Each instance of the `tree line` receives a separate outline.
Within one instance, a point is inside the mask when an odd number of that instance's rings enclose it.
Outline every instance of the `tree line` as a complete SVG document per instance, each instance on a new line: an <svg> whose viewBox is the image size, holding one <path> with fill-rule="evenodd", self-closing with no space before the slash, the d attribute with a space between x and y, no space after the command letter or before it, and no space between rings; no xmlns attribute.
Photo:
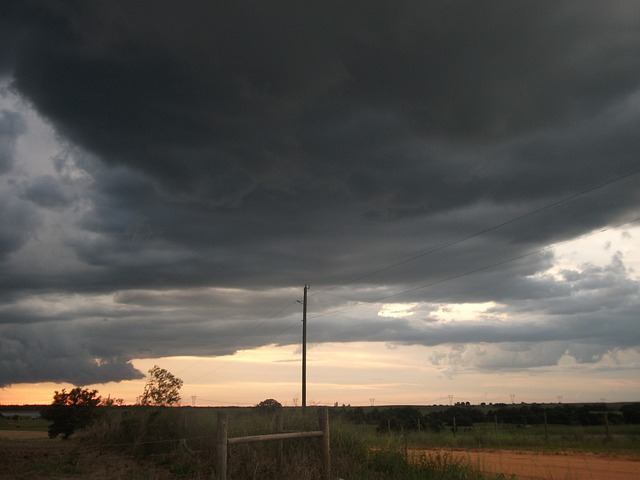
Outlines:
<svg viewBox="0 0 640 480"><path fill-rule="evenodd" d="M346 407L334 409L336 414L353 423L376 424L378 432L416 431L420 430L437 432L453 426L454 418L456 427L471 427L475 424L484 423L492 423L518 425L555 424L562 425L603 425L606 421L610 424L640 424L640 403L632 403L624 405L618 410L613 410L606 404L600 403L577 405L570 404L548 405L539 405L497 406L488 410L482 407L460 404L423 414L417 407L406 406L384 408Z"/></svg>

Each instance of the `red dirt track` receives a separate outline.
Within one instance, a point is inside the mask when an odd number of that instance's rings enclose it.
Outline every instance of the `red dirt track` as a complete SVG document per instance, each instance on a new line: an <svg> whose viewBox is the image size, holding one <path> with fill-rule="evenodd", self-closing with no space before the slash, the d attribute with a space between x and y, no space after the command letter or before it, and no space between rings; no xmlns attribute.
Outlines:
<svg viewBox="0 0 640 480"><path fill-rule="evenodd" d="M482 472L503 473L507 479L514 474L517 479L528 480L636 480L640 479L640 456L627 456L605 455L585 453L562 453L556 454L532 452L494 451L475 451L456 450L446 452L453 456L469 460L472 466L477 466ZM426 450L412 453L428 455L435 452Z"/></svg>

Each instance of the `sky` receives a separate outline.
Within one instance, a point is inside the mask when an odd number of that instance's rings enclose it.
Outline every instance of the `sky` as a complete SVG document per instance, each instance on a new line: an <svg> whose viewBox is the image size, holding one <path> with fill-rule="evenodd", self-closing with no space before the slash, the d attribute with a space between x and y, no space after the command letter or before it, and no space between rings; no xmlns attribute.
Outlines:
<svg viewBox="0 0 640 480"><path fill-rule="evenodd" d="M55 390L84 385L131 404L142 393L147 371L156 364L183 378L182 403L197 405L253 405L269 397L289 406L301 404L301 347L303 286L308 285L308 404L447 404L453 402L640 401L640 159L640 4L634 1L349 1L345 2L267 1L212 2L124 1L7 0L0 6L0 403L49 403Z"/></svg>

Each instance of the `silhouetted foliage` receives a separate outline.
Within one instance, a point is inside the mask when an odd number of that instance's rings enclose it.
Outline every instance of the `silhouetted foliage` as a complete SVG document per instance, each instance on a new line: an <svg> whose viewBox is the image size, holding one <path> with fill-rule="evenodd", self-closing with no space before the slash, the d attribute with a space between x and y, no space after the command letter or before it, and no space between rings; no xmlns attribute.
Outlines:
<svg viewBox="0 0 640 480"><path fill-rule="evenodd" d="M124 405L124 400L121 398L112 398L108 397L107 399L103 399L100 404L100 406L111 407L116 406L120 406Z"/></svg>
<svg viewBox="0 0 640 480"><path fill-rule="evenodd" d="M168 371L156 365L148 371L149 377L140 401L140 405L161 406L170 406L179 404L181 398L179 392L183 384L182 380L176 377Z"/></svg>
<svg viewBox="0 0 640 480"><path fill-rule="evenodd" d="M380 419L376 431L379 433L383 433L389 430L395 433L418 430L418 426L419 424L421 429L426 427L423 416L418 409L411 407L393 407L388 409L383 410L380 415Z"/></svg>
<svg viewBox="0 0 640 480"><path fill-rule="evenodd" d="M90 390L78 387L68 392L63 388L61 392L55 391L52 404L41 412L41 416L45 419L53 422L48 429L48 434L50 438L56 438L59 434L65 440L77 430L89 426L97 417L97 412L96 407L100 404L101 399L97 394L97 390Z"/></svg>
<svg viewBox="0 0 640 480"><path fill-rule="evenodd" d="M478 423L492 423L496 420L499 424L524 425L540 425L545 423L550 424L593 426L604 425L605 421L612 425L626 423L640 423L640 403L626 404L617 411L610 410L611 406L604 403L597 404L522 404L516 405L494 404L492 410L485 411L486 404L481 407L471 405L467 402L459 402L455 406L443 407L423 415L415 407L398 407L365 409L361 407L346 407L336 409L334 413L351 422L361 424L375 424L379 433L410 431L418 429L437 432L447 427L452 427L454 418L457 427L469 428Z"/></svg>
<svg viewBox="0 0 640 480"><path fill-rule="evenodd" d="M516 407L505 407L498 410L488 412L486 420L491 421L495 416L500 423L525 425L542 424L545 422L545 413L547 424L578 425L586 426L593 425L600 425L604 424L604 414L608 409L607 404L564 405L544 406L538 405L523 405ZM609 416L610 423L620 423L619 416Z"/></svg>
<svg viewBox="0 0 640 480"><path fill-rule="evenodd" d="M274 399L265 399L256 405L255 408L262 412L267 413L271 413L276 411L282 408L282 404Z"/></svg>
<svg viewBox="0 0 640 480"><path fill-rule="evenodd" d="M441 424L446 425L453 426L453 419L455 418L456 427L471 427L475 423L480 423L486 421L485 415L479 410L471 406L460 404L457 406L450 407L442 411L429 413L429 416L432 421L439 421Z"/></svg>
<svg viewBox="0 0 640 480"><path fill-rule="evenodd" d="M640 424L640 403L635 403L622 406L620 410L622 412L625 423L632 424Z"/></svg>

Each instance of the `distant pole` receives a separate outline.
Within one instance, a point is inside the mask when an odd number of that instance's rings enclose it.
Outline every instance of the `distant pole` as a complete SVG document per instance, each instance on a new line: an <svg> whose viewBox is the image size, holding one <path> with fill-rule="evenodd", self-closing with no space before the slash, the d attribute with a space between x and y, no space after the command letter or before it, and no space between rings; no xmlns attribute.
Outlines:
<svg viewBox="0 0 640 480"><path fill-rule="evenodd" d="M304 412L306 408L306 355L307 333L307 292L310 287L306 283L304 287L303 310L303 327L302 350L302 411Z"/></svg>

